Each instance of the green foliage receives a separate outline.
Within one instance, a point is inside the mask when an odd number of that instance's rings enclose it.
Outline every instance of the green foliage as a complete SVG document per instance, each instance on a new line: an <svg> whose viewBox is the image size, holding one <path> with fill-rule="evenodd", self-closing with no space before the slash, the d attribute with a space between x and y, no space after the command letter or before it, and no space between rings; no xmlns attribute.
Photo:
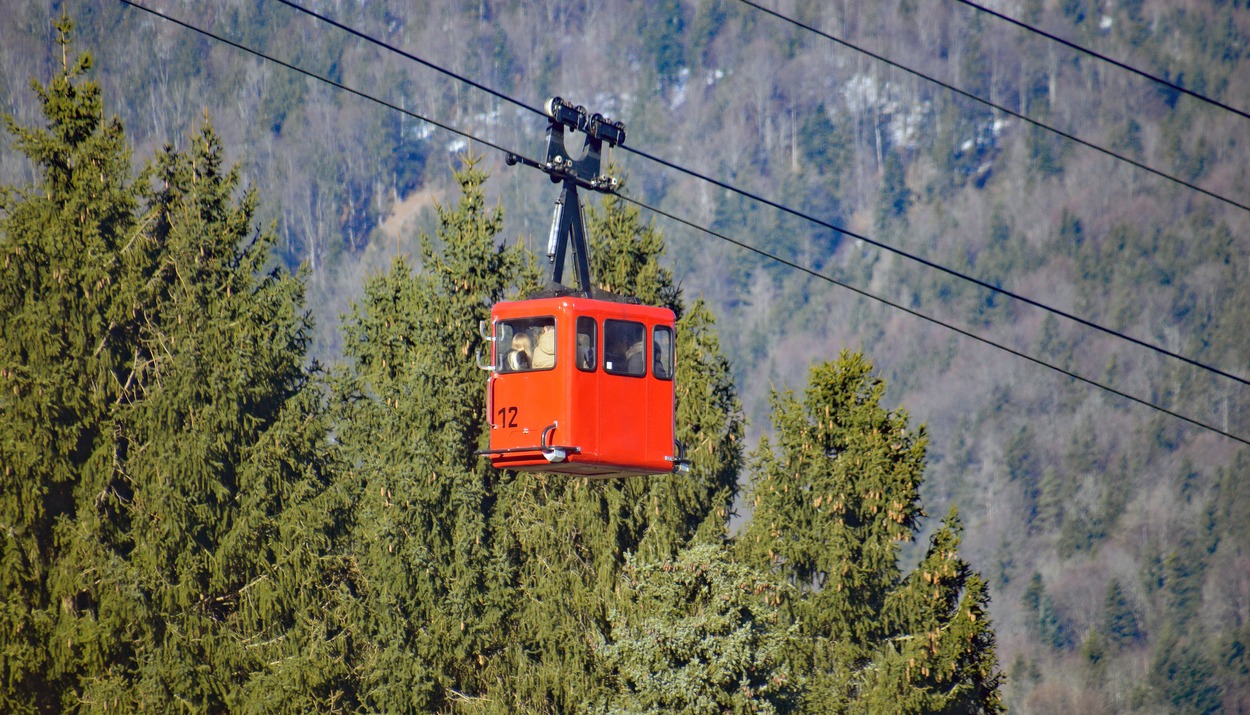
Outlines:
<svg viewBox="0 0 1250 715"><path fill-rule="evenodd" d="M330 428L321 411L324 397L303 366L311 325L303 308L303 281L278 270L266 273L276 235L251 229L258 198L249 190L236 205L238 171L224 171L220 145L211 127L204 128L184 154L164 151L149 172L150 233L145 247L159 247L162 259L147 283L163 286L162 294L145 311L138 354L146 360L134 378L146 390L142 400L136 394L127 418L134 426L127 435L134 458L128 472L136 484L133 552L129 556L150 588L168 635L152 657L163 665L144 670L144 683L155 703L171 698L205 705L315 707L335 699L343 671L328 666L341 647L337 587L343 578L341 562L330 556L347 515L345 498L333 485L338 459L324 438ZM165 670L193 662L211 663L224 682ZM283 684L294 680L303 681L297 691ZM231 684L228 673L248 673Z"/></svg>
<svg viewBox="0 0 1250 715"><path fill-rule="evenodd" d="M753 457L755 476L751 488L752 517L738 542L746 561L775 572L798 590L790 611L800 631L793 657L810 679L804 707L811 711L836 712L883 708L911 712L952 710L995 712L1000 709L993 636L984 613L988 598L984 582L958 556L960 522L953 512L935 535L921 564L908 576L898 566L900 543L914 538L922 512L919 495L927 437L924 428L909 432L906 412L888 412L879 405L885 385L862 355L843 352L836 362L814 366L803 401L787 393L773 397L777 448L765 439Z"/></svg>
<svg viewBox="0 0 1250 715"><path fill-rule="evenodd" d="M636 298L643 303L667 307L681 317L683 307L679 288L674 285L672 271L661 265L659 259L664 249L664 239L652 224L643 224L640 209L611 193L603 198L601 208L589 206L586 215L591 274L598 286L607 291Z"/></svg>
<svg viewBox="0 0 1250 715"><path fill-rule="evenodd" d="M709 46L722 30L730 16L737 8L728 0L710 0L709 2L699 3L688 34L688 56L694 64L703 65L707 63Z"/></svg>
<svg viewBox="0 0 1250 715"><path fill-rule="evenodd" d="M648 494L648 485L641 480L602 483L551 475L518 476L509 527L515 541L518 567L514 646L508 654L508 684L498 692L514 710L577 711L606 698L608 686L595 650L610 631L609 610L616 601L620 574L627 554L637 549L657 504Z"/></svg>
<svg viewBox="0 0 1250 715"><path fill-rule="evenodd" d="M711 311L700 299L685 312L678 323L677 353L680 357L676 372L677 387L676 404L677 438L686 446L692 469L685 479L673 481L662 487L667 493L666 500L672 505L663 513L681 515L681 521L669 528L675 535L662 541L674 545L696 536L706 539L723 535L739 488L738 481L742 466L745 420L732 377L731 366L722 350ZM655 520L650 528L658 533L661 522Z"/></svg>
<svg viewBox="0 0 1250 715"><path fill-rule="evenodd" d="M1023 607L1031 615L1030 624L1041 641L1056 649L1066 649L1073 644L1070 628L1057 611L1040 574L1035 572L1023 595Z"/></svg>
<svg viewBox="0 0 1250 715"><path fill-rule="evenodd" d="M988 98L990 94L992 75L982 43L983 32L982 15L974 15L970 20L970 24L963 42L961 55L958 59L962 89L975 96Z"/></svg>
<svg viewBox="0 0 1250 715"><path fill-rule="evenodd" d="M1193 548L1194 544L1188 543L1182 548L1168 554L1163 561L1163 570L1165 601L1171 617L1179 625L1184 625L1196 616L1202 597L1202 584L1206 563L1203 555Z"/></svg>
<svg viewBox="0 0 1250 715"><path fill-rule="evenodd" d="M1157 645L1151 674L1154 687L1162 696L1162 700L1171 712L1187 715L1206 715L1221 711L1220 693L1214 678L1214 666L1203 650L1202 645L1190 639L1168 633Z"/></svg>
<svg viewBox="0 0 1250 715"><path fill-rule="evenodd" d="M0 231L0 251L11 268L1 287L5 428L0 443L6 468L0 511L13 539L5 541L4 561L18 577L5 585L3 672L7 675L0 698L6 710L163 709L176 702L195 709L318 710L337 700L343 671L334 667L343 615L337 595L342 572L333 547L347 507L333 483L335 459L320 412L322 397L304 363L308 332L301 279L279 271L264 272L275 236L251 229L257 196L239 192L238 172L225 169L217 134L207 125L191 137L188 151L164 150L135 185L129 175L129 152L119 121L105 121L98 85L82 78L90 57L69 61L69 21L61 20L63 69L40 93L49 128L35 131L6 121L25 153L41 167L37 186L6 192Z"/></svg>
<svg viewBox="0 0 1250 715"><path fill-rule="evenodd" d="M738 194L724 191L717 193L714 207L711 228L719 232L734 236L767 235L771 233L768 224L772 217L763 212L758 203L749 201ZM717 285L723 291L726 307L732 309L745 307L753 275L766 267L764 261L753 253L726 264L717 265Z"/></svg>
<svg viewBox="0 0 1250 715"><path fill-rule="evenodd" d="M808 710L996 711L998 685L984 583L958 555L962 525L952 511L912 573L898 568L900 543L917 534L926 433L878 405L885 387L860 355L816 367L805 401L778 397L779 454L760 450L756 515L736 546L726 532L743 462L744 417L709 305L685 303L662 259L664 240L635 210L611 196L590 215L595 274L612 290L671 307L678 316L677 426L692 463L690 473L602 483L542 474L497 473L472 452L487 445L483 381L473 356L486 347L476 328L495 302L536 281L532 259L501 243L502 211L485 206L483 173L472 158L459 170L460 201L440 210L437 236L422 236L420 256L372 277L343 325L345 362L326 378L306 354L312 325L304 308L304 276L273 268L277 235L255 228L261 199L225 161L222 141L207 121L180 148L166 147L135 181L121 122L105 120L99 87L83 78L91 59L66 56L61 71L39 94L47 128L29 129L6 117L16 147L37 167L37 181L0 197L0 411L0 525L8 536L0 548L0 709L16 712L75 710L170 711L775 712ZM306 112L303 81L272 83L257 118L264 132L288 132ZM377 164L396 187L419 181L404 165L422 163L426 146L405 141L403 125L381 127L399 148ZM687 61L679 25L658 69L673 82ZM281 29L228 10L223 19L263 40ZM369 212L353 200L373 190L345 180L347 226ZM837 213L831 176L804 199ZM735 11L714 7L697 17L710 36ZM793 252L824 252L818 237L794 232ZM482 59L502 75L514 72L506 52ZM313 157L321 171L339 171L333 159Z"/></svg>
<svg viewBox="0 0 1250 715"><path fill-rule="evenodd" d="M1119 127L1115 129L1109 139L1109 148L1117 152L1136 158L1141 156L1144 149L1142 138L1142 127L1135 119L1129 118Z"/></svg>
<svg viewBox="0 0 1250 715"><path fill-rule="evenodd" d="M1167 119L1163 124L1163 156L1179 177L1192 182L1200 181L1209 171L1215 160L1216 148L1211 146L1208 140L1202 136L1194 137L1191 120L1186 112L1178 111L1167 114Z"/></svg>
<svg viewBox="0 0 1250 715"><path fill-rule="evenodd" d="M723 537L736 490L744 425L727 362L720 350L711 315L701 302L686 310L667 270L659 265L664 242L658 232L640 222L638 210L611 196L598 208L590 207L587 213L593 272L602 287L673 308L680 317L677 328L677 437L687 445L692 465L689 474L593 483L554 475L518 476L510 493L508 528L515 545L517 600L514 645L507 654L508 685L494 692L514 709L572 711L609 698L603 663L596 653L599 642L610 642L610 609L620 600L619 587L629 553L654 563L669 560L693 541L718 543Z"/></svg>
<svg viewBox="0 0 1250 715"><path fill-rule="evenodd" d="M672 308L678 317L677 338L676 409L677 437L687 448L692 470L684 478L655 480L648 488L652 517L647 526L647 537L639 548L657 558L668 558L698 533L707 538L722 538L738 487L738 475L742 462L742 442L745 425L728 361L721 350L713 316L702 299L686 310L670 271L659 264L665 244L659 232L641 222L639 210L613 196L605 197L601 209L588 210L588 229L591 233L592 272L603 288L634 295L644 302Z"/></svg>
<svg viewBox="0 0 1250 715"><path fill-rule="evenodd" d="M457 175L463 192L455 209L439 208L439 241L422 236L422 273L414 274L405 259L397 259L388 272L368 279L363 301L355 306L343 326L348 369L337 379L336 433L350 462L356 518L351 540L363 618L357 658L361 704L377 711L445 708L452 697L480 695L497 673L491 670L509 635L508 618L514 605L512 541L503 526L508 515L497 507L501 489L508 488L473 451L486 446L484 393L473 356L485 346L477 328L514 279L522 263L516 250L499 247L495 238L502 227L502 212L487 209L481 187L485 176L471 157Z"/></svg>
<svg viewBox="0 0 1250 715"><path fill-rule="evenodd" d="M661 90L667 90L678 84L682 70L686 68L686 48L684 36L687 23L686 10L684 5L676 0L662 0L656 6L640 16L641 21L639 29L645 53L653 61L653 68Z"/></svg>
<svg viewBox="0 0 1250 715"><path fill-rule="evenodd" d="M1036 504L1036 526L1040 529L1053 529L1062 525L1068 512L1069 490L1058 471L1053 468L1047 468L1044 472L1039 486Z"/></svg>
<svg viewBox="0 0 1250 715"><path fill-rule="evenodd" d="M1028 166L1032 177L1042 180L1059 176L1063 173L1064 144L1054 134L1033 124L1027 129L1026 144L1029 161ZM1043 110L1038 112L1045 118L1048 113ZM1039 100L1038 104L1044 104L1044 100Z"/></svg>
<svg viewBox="0 0 1250 715"><path fill-rule="evenodd" d="M1243 709L1250 704L1250 695L1242 691L1239 686L1250 679L1250 625L1244 625L1239 628L1226 633L1219 639L1216 674L1221 683L1223 706L1228 711L1235 711L1239 708Z"/></svg>
<svg viewBox="0 0 1250 715"><path fill-rule="evenodd" d="M1029 484L1038 479L1040 470L1039 460L1036 451L1036 441L1027 426L1022 426L1008 443L1004 449L1003 459L1011 480L1019 480Z"/></svg>
<svg viewBox="0 0 1250 715"><path fill-rule="evenodd" d="M1126 593L1118 580L1113 578L1108 583L1107 591L1104 601L1103 631L1109 648L1119 650L1136 644L1143 636L1138 617Z"/></svg>
<svg viewBox="0 0 1250 715"><path fill-rule="evenodd" d="M1024 267L1036 264L1038 260L1019 233L1014 232L1010 220L1000 210L996 210L991 217L990 229L984 245L978 249L966 249L967 259L977 276L988 284L1002 288L1008 276L1016 274ZM968 290L961 284L956 285L970 298L975 297L968 319L985 324L1010 321L1014 317L1010 301L1003 300L1001 294L987 289ZM1049 324L1044 324L1044 328L1054 328Z"/></svg>
<svg viewBox="0 0 1250 715"><path fill-rule="evenodd" d="M1230 465L1219 470L1216 493L1213 499L1217 534L1243 553L1250 550L1250 521L1244 517L1250 512L1250 479L1246 479L1250 472L1250 453L1242 450Z"/></svg>
<svg viewBox="0 0 1250 715"><path fill-rule="evenodd" d="M886 606L887 621L900 633L884 650L862 699L871 711L928 712L999 712L1002 708L999 690L1001 683L995 649L995 637L988 624L988 584L957 555L963 527L954 508L931 539L927 554L901 587L890 593Z"/></svg>
<svg viewBox="0 0 1250 715"><path fill-rule="evenodd" d="M1106 531L1098 515L1089 513L1087 509L1068 511L1061 527L1056 545L1056 550L1059 555L1065 558L1069 558L1078 553L1091 551L1096 544L1106 536Z"/></svg>
<svg viewBox="0 0 1250 715"><path fill-rule="evenodd" d="M896 222L905 228L907 224L907 212L913 201L912 192L906 185L903 160L898 151L890 151L886 156L881 189L878 200L876 224L879 231L884 231Z"/></svg>
<svg viewBox="0 0 1250 715"><path fill-rule="evenodd" d="M825 104L821 103L805 115L799 130L798 141L799 147L811 168L827 182L829 193L836 195L840 193L845 172L850 165L850 160L853 154L853 138L850 131L850 119L842 118L835 124Z"/></svg>
<svg viewBox="0 0 1250 715"><path fill-rule="evenodd" d="M1106 659L1108 655L1105 639L1099 630L1091 629L1081 646L1080 653L1095 674L1105 674Z"/></svg>
<svg viewBox="0 0 1250 715"><path fill-rule="evenodd" d="M597 651L617 684L607 704L598 710L608 713L783 713L791 710L800 688L783 659L796 627L784 628L778 607L790 590L743 564L731 561L723 544L703 543L682 551L671 561L648 563L629 558L622 573L623 593L611 615L611 640Z"/></svg>
<svg viewBox="0 0 1250 715"><path fill-rule="evenodd" d="M133 332L116 323L126 266L118 257L134 233L136 202L131 185L129 152L120 122L105 119L99 86L82 77L92 66L91 55L69 57L72 26L64 17L57 24L65 60L47 87L32 83L48 123L47 129L25 128L7 114L4 121L18 149L37 166L37 184L17 190L5 189L0 207L0 250L5 268L0 290L0 409L5 417L0 439L0 461L4 466L0 512L5 533L0 581L4 597L0 636L4 646L2 706L15 711L53 707L73 687L78 664L88 660L100 667L112 659L116 636L92 617L100 605L81 579L82 572L117 573L109 545L124 540L129 487L113 463L111 415L126 371ZM103 606L112 612L115 600Z"/></svg>
<svg viewBox="0 0 1250 715"><path fill-rule="evenodd" d="M353 466L359 506L353 535L365 621L357 662L361 703L379 709L471 707L496 712L574 710L607 697L595 644L609 633L609 611L629 552L669 558L698 535L713 542L722 538L736 487L742 429L740 411L707 309L698 304L686 312L668 271L658 265L664 243L658 233L640 223L638 211L613 198L589 212L593 269L606 288L672 307L678 314L678 395L679 437L692 446L690 475L599 483L559 476L496 474L471 452L485 446L483 389L471 356L483 347L476 325L515 283L536 284L535 274L517 251L497 246L501 214L483 210L482 175L472 159L459 174L463 196L456 210L440 209L439 242L424 239L420 274L401 260L386 274L369 279L364 301L355 307L344 328L349 368L338 377L337 434Z"/></svg>

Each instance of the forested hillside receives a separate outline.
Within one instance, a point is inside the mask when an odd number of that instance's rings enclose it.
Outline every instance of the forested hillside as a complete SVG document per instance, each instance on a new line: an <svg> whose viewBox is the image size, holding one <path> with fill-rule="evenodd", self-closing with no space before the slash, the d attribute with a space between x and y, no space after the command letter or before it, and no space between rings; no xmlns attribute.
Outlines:
<svg viewBox="0 0 1250 715"><path fill-rule="evenodd" d="M40 532L70 554L74 543L126 543L99 570L131 563L136 543L179 565L200 553L135 516L129 483L184 458L209 492L245 494L246 474L295 486L280 502L184 502L186 495L154 496L196 523L203 542L248 550L267 539L245 515L220 521L218 509L252 508L313 532L284 563L315 568L326 595L282 591L262 598L267 616L233 601L207 619L146 633L161 649L120 655L146 626L127 626L85 657L93 663L265 658L252 643L340 664L319 674L332 683L363 663L355 624L374 636L423 621L419 645L394 636L366 662L408 678L403 691L470 708L496 672L523 673L540 651L572 664L562 675L532 674L526 704L562 693L611 706L571 687L594 662L620 676L623 710L661 701L627 673L662 654L642 637L606 651L550 633L515 639L495 625L547 619L494 588L551 589L578 604L551 626L567 635L594 621L602 634L647 634L645 606L671 602L666 618L703 614L678 578L624 595L641 610L585 615L622 573L682 573L683 558L716 565L720 589L747 563L784 604L776 618L809 624L859 611L829 600L820 554L769 548L756 512L783 507L758 493L827 423L800 424L813 398L836 403L835 376L857 375L874 403L916 438L925 475L903 524L918 542L877 576L897 588L928 568L924 546L959 537L965 600L985 582L1009 708L1017 711L1242 712L1250 708L1250 453L1244 445L686 228L642 214L621 236L662 234L664 285L680 286L685 310L683 365L699 369L714 411L686 403L678 422L735 439L685 494L639 485L590 490L572 483L494 482L469 458L424 475L407 466L462 457L399 438L416 427L472 444L475 391L459 381L442 400L410 387L470 378L472 351L431 349L411 315L468 314L532 277L518 246L542 246L554 189L493 153L462 170L463 139L117 2L67 3L109 115L118 114L129 151L110 155L112 234L158 237L162 206L209 201L195 229L173 220L148 261L95 264L81 291L122 290L193 257L176 237L216 231L234 279L274 297L246 319L279 335L209 330L243 307L217 297L176 298L150 286L86 315L35 311L14 337L58 316L71 321L55 405L66 426L31 442L49 414L23 400L3 404L35 432L13 432L6 459L33 469L35 443L69 461L45 465L55 517L98 503L111 515ZM308 3L309 8L533 106L556 94L626 122L626 144L914 255L1224 371L1231 379L1083 326L618 149L613 155L631 195L878 296L1241 438L1250 437L1250 258L1250 130L1250 120L1072 50L957 2L787 2L767 6L844 44L732 0L655 3ZM533 155L541 145L542 118L276 2L152 3L148 6L409 110ZM994 9L1231 106L1250 111L1250 6L1236 1L1019 0ZM21 2L0 18L0 100L18 128L46 125L31 78L44 85L66 62L51 25L63 6ZM618 514L619 554L589 544L560 567L524 558L587 526L566 502L601 499L589 512ZM124 444L166 443L185 428L190 454L143 450L101 483L74 481L108 460L100 436L125 431ZM54 179L12 132L1 143L0 185L39 188ZM881 662L875 649L898 633L874 632L787 660L789 669L836 661ZM151 342L183 332L217 344L178 370L163 367ZM208 399L197 370L216 379L256 363L231 381L237 414L186 406ZM222 595L262 576L205 560L198 577ZM329 605L317 620L285 619L291 633L275 643L254 625L305 606L301 598ZM764 698L779 708L815 693L845 703L838 685L795 681ZM390 659L456 642L457 661L438 673ZM836 501L858 488L828 466L803 486ZM624 513L649 499L685 516L654 530ZM722 529L734 508L732 558L684 548ZM470 307L446 288L470 265L487 276ZM215 653L195 631L219 616L237 630ZM996 104L997 110L848 47L847 42ZM1158 171L1164 178L1009 114L1015 112ZM484 582L418 569L438 553ZM415 577L402 594L356 589L399 574ZM33 280L5 264L14 312ZM63 602L61 614L101 612L96 595ZM189 190L196 172L221 178L216 197ZM760 654L788 651L781 631L753 640ZM147 371L161 376L163 398L137 397ZM303 274L261 280L267 257ZM429 511L395 513L400 486ZM63 679L79 662L44 653L45 662ZM315 325L304 321L294 286L305 286ZM60 287L60 268L27 257ZM448 504L485 516L462 525ZM658 301L663 286L648 281L637 292ZM381 557L413 539L399 564ZM530 528L496 539L499 522ZM324 523L296 515L304 499ZM447 534L413 528L432 518ZM426 487L431 473L462 475ZM4 220L20 221L10 193ZM896 593L864 580L854 588ZM466 210L481 227L456 224ZM314 437L329 428L333 450Z"/></svg>
<svg viewBox="0 0 1250 715"><path fill-rule="evenodd" d="M8 712L177 710L275 712L773 712L878 710L998 712L1000 679L984 581L959 555L961 523L953 510L913 569L900 562L900 545L917 537L926 436L880 403L884 386L864 356L848 354L814 368L804 401L777 409L778 455L763 445L753 486L761 526L736 541L727 532L743 459L743 418L711 316L701 301L687 306L660 260L665 242L620 200L592 212L596 276L616 288L679 314L678 439L690 446L688 472L608 481L496 471L474 452L486 446L485 395L472 355L484 345L477 326L497 300L539 284L532 256L499 240L504 212L485 206L484 173L470 155L456 172L459 201L438 209L437 234L420 234L419 270L402 257L370 278L343 323L344 359L326 370L308 359L310 322L303 303L305 272L291 274L276 259L276 234L253 227L259 195L225 164L219 136L207 120L188 137L188 149L164 148L134 173L123 123L106 115L91 56L73 53L71 20L55 24L63 63L48 83L33 85L44 121L29 127L6 115L6 128L35 173L32 183L4 187L0 209L0 380L3 550L0 705Z"/></svg>

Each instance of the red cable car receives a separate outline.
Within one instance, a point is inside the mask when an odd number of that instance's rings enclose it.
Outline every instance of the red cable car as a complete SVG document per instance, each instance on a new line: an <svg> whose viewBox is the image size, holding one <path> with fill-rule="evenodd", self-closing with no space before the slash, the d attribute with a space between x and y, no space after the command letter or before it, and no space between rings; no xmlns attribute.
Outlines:
<svg viewBox="0 0 1250 715"><path fill-rule="evenodd" d="M508 164L523 163L546 172L563 186L555 211L547 255L552 264L551 284L543 291L521 300L499 302L492 309L489 335L483 325L483 336L492 343L492 363L480 366L489 371L487 407L490 424L490 448L478 453L491 459L494 468L562 473L593 478L625 477L686 470L683 448L674 436L675 315L668 308L640 305L637 301L593 288L577 187L611 192L616 181L598 174L602 141L614 146L624 142L624 127L553 97L546 106L549 123L548 159L544 164L509 154ZM571 160L564 146L564 127L580 130L586 135L586 146L581 159ZM579 288L574 290L561 284L566 249L571 241Z"/></svg>

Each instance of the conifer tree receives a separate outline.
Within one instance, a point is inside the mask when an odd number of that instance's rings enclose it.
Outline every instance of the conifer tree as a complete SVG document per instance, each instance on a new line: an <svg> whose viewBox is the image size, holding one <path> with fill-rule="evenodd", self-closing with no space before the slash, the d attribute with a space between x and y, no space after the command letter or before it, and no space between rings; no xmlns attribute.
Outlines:
<svg viewBox="0 0 1250 715"><path fill-rule="evenodd" d="M154 641L140 662L139 692L153 705L177 700L203 707L316 709L338 697L344 673L333 668L340 624L326 622L340 606L335 585L343 580L339 559L333 557L346 522L346 503L333 484L336 465L319 387L303 365L312 325L303 306L303 279L277 269L266 271L277 235L251 228L259 196L250 189L237 201L239 172L224 167L222 148L211 126L204 126L183 153L167 147L146 174L147 224L136 245L154 257L143 276L144 291L132 308L138 326L132 388L122 396L126 472L133 484L131 577L155 612Z"/></svg>
<svg viewBox="0 0 1250 715"><path fill-rule="evenodd" d="M484 377L475 364L475 354L485 346L477 325L515 281L521 266L519 253L497 244L503 214L486 208L482 187L485 176L471 157L457 174L463 195L454 209L439 208L438 241L422 235L421 272L415 274L405 259L398 259L386 274L372 277L344 325L344 349L350 364L338 381L337 433L351 465L356 517L353 540L364 619L362 645L352 656L360 676L360 700L367 709L386 711L437 710L459 700L481 698L488 685L502 677L498 660L510 633L514 560L501 494L509 485L473 452L486 446Z"/></svg>
<svg viewBox="0 0 1250 715"><path fill-rule="evenodd" d="M742 440L745 423L728 361L722 352L711 311L701 299L687 309L670 271L660 264L665 242L653 225L642 223L639 209L614 195L606 195L599 210L592 206L587 215L591 237L592 272L604 288L633 296L645 303L669 307L677 314L676 437L687 447L692 469L688 475L646 480L650 517L640 549L659 558L670 558L698 533L707 539L723 539L731 505L738 492L737 480L742 464Z"/></svg>
<svg viewBox="0 0 1250 715"><path fill-rule="evenodd" d="M266 231L247 241L257 198L252 192L236 203L237 173L222 169L221 149L210 127L194 137L188 153L166 150L138 187L130 179L129 151L119 122L105 120L98 86L81 76L92 65L88 54L70 62L70 22L60 21L63 70L39 93L49 126L41 131L6 123L40 171L39 185L4 194L0 251L11 270L0 284L0 359L5 383L0 453L5 469L0 505L6 538L0 705L7 711L75 709L169 709L176 703L196 709L315 709L338 698L324 613L335 590L329 553L343 506L330 487L333 464L317 397L302 366L309 325L302 308L302 281L279 271L260 276L275 236Z"/></svg>
<svg viewBox="0 0 1250 715"><path fill-rule="evenodd" d="M42 128L22 127L5 114L6 129L16 138L15 145L37 168L37 184L0 193L0 259L5 267L0 285L0 443L0 531L4 531L0 572L0 640L2 647L0 711L49 710L72 698L79 669L85 665L99 673L124 645L105 632L118 601L91 589L92 583L116 571L130 490L114 460L109 414L126 373L130 335L116 320L115 306L125 270L117 256L133 235L136 202L131 187L129 150L119 121L105 118L99 87L83 77L92 67L91 55L71 56L72 23L63 18L56 24L62 67L46 87L32 82L48 125Z"/></svg>
<svg viewBox="0 0 1250 715"><path fill-rule="evenodd" d="M610 630L609 616L628 554L638 554L654 563L671 558L697 536L712 543L722 540L737 485L743 421L727 363L720 351L711 314L701 302L686 311L668 270L659 264L664 245L661 234L640 221L639 212L611 195L588 213L592 270L601 288L673 309L677 316L677 435L690 447L691 473L599 482L553 475L527 475L516 478L509 522L517 551L518 610L515 615L517 633L511 661L512 685L500 691L513 696L509 707L573 712L606 697L604 665L596 645Z"/></svg>
<svg viewBox="0 0 1250 715"><path fill-rule="evenodd" d="M1112 578L1108 584L1104 602L1104 616L1102 629L1111 648L1116 651L1135 644L1142 636L1138 617L1133 608L1118 579Z"/></svg>
<svg viewBox="0 0 1250 715"><path fill-rule="evenodd" d="M1001 711L994 633L989 626L987 609L989 598L986 581L958 556L962 526L954 507L933 535L923 559L898 587L888 594L882 619L893 634L887 637L891 642L879 651L858 699L872 712L912 713L948 712L971 713Z"/></svg>
<svg viewBox="0 0 1250 715"><path fill-rule="evenodd" d="M792 711L801 683L791 675L784 660L785 648L795 629L783 626L778 607L789 588L732 559L721 544L702 542L681 551L675 559L649 563L630 556L622 574L622 595L611 614L612 642L604 645L600 655L612 672L615 689L599 710L612 713L772 713Z"/></svg>
<svg viewBox="0 0 1250 715"><path fill-rule="evenodd" d="M809 677L804 709L823 712L873 711L940 712L949 707L988 712L999 710L992 632L983 611L988 598L982 580L957 557L959 523L953 514L942 526L918 569L905 578L898 565L900 543L913 539L923 515L919 495L927 437L923 427L911 432L905 411L887 411L879 405L886 386L862 355L843 352L835 362L814 366L802 401L787 393L774 396L775 445L764 439L754 456L755 474L750 493L753 514L738 542L739 553L758 568L771 569L795 586L798 592L789 609L800 630L792 655L799 671ZM930 691L943 686L946 696Z"/></svg>
<svg viewBox="0 0 1250 715"><path fill-rule="evenodd" d="M484 376L473 364L478 349L486 349L476 325L514 285L537 285L537 271L516 252L496 245L503 216L485 210L481 184L486 177L472 161L458 174L463 194L458 208L440 211L439 242L425 238L418 272L402 260L366 284L365 296L343 325L348 366L336 380L336 433L348 460L357 506L353 539L364 626L351 657L361 704L373 709L461 709L479 712L571 712L605 699L609 682L599 647L611 630L610 617L627 554L643 552L669 559L700 533L713 543L722 540L741 461L742 414L706 307L684 312L670 274L659 265L663 239L615 200L590 216L594 270L603 287L673 308L682 318L678 328L679 437L691 444L692 474L602 482L553 475L497 473L471 452L485 446Z"/></svg>
<svg viewBox="0 0 1250 715"><path fill-rule="evenodd" d="M679 436L697 442L693 475L667 475L619 481L593 482L554 475L503 476L496 508L509 533L517 599L510 619L516 630L506 651L506 680L489 694L490 704L504 710L572 711L603 698L605 682L595 651L597 639L609 630L609 612L627 553L648 549L663 558L673 554L700 529L718 540L724 530L740 460L741 416L724 358L720 355L709 312L700 305L685 315L669 272L659 265L663 239L620 201L608 197L602 211L590 210L591 265L601 287L673 309L683 317L677 328L677 382L689 399L679 396ZM522 270L521 281L535 286L536 275ZM688 413L699 416L682 426L682 401ZM475 389L481 391L481 375L475 377Z"/></svg>

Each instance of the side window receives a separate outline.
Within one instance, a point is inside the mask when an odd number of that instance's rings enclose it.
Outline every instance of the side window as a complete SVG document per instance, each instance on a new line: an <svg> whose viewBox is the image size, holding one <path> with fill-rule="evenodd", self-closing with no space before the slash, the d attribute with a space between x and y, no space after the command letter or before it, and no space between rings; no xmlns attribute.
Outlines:
<svg viewBox="0 0 1250 715"><path fill-rule="evenodd" d="M590 372L595 371L597 364L597 325L593 317L585 316L578 316L576 324L576 365L579 370Z"/></svg>
<svg viewBox="0 0 1250 715"><path fill-rule="evenodd" d="M500 372L519 372L554 368L556 361L556 328L554 316L519 319L498 322L496 328L496 369Z"/></svg>
<svg viewBox="0 0 1250 715"><path fill-rule="evenodd" d="M604 370L610 374L634 376L644 376L646 371L645 327L642 323L609 319L604 321Z"/></svg>
<svg viewBox="0 0 1250 715"><path fill-rule="evenodd" d="M655 326L653 334L653 373L658 379L669 380L673 379L674 353L674 338L672 329L666 326Z"/></svg>

